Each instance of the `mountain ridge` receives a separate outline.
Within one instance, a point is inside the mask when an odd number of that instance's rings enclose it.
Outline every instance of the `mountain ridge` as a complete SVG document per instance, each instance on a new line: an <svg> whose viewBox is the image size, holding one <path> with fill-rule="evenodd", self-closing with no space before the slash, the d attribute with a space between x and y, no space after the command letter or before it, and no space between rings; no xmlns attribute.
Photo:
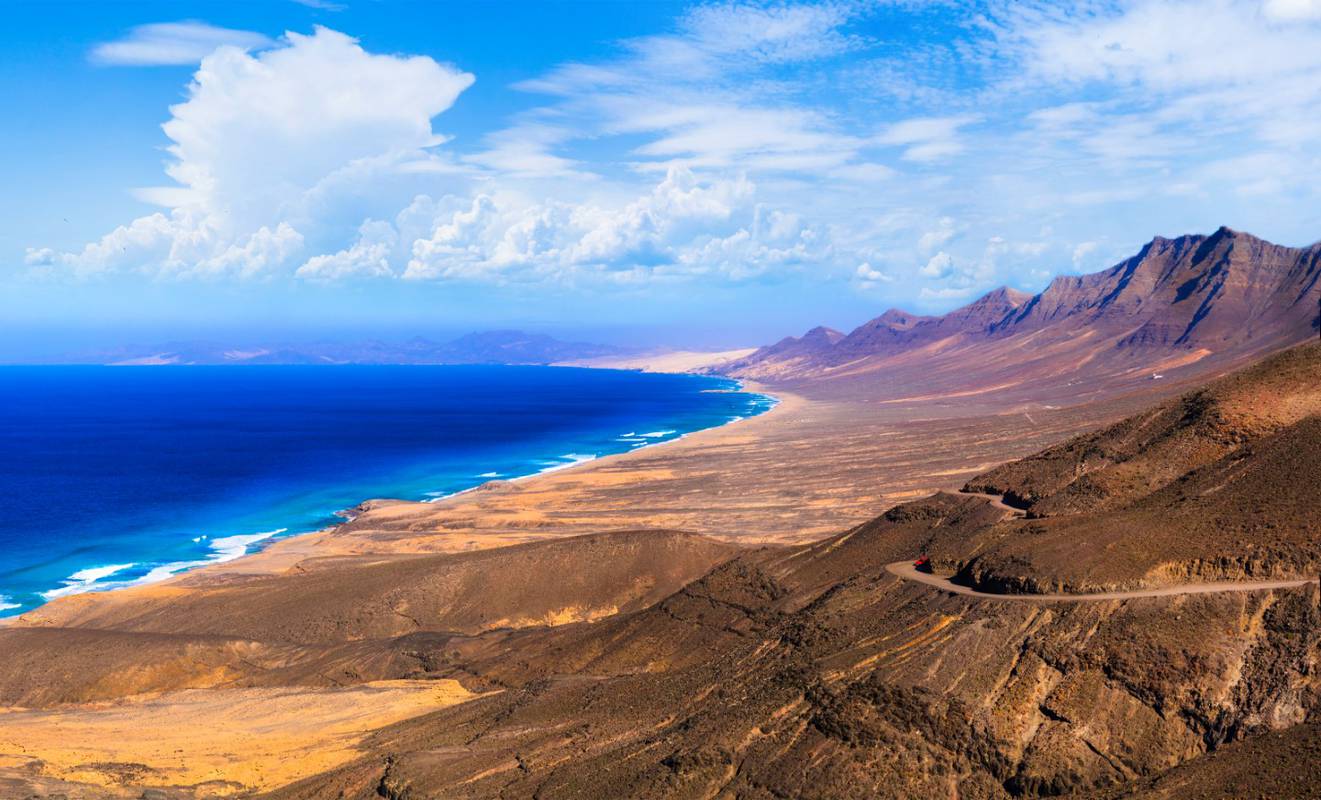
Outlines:
<svg viewBox="0 0 1321 800"><path fill-rule="evenodd" d="M1306 300L1317 293L1321 270L1321 243L1292 249L1223 226L1210 235L1191 234L1170 239L1158 236L1129 258L1094 274L1056 277L1036 296L1003 286L941 316L921 316L892 308L827 346L820 338L788 337L722 369L731 376L774 382L844 385L866 374L873 387L882 374L895 386L961 389L1000 386L1005 378L1050 379L1087 365L1110 377L1131 379L1144 370L1180 369L1207 359L1206 367L1229 365L1315 336L1318 324L1317 305ZM1006 352L1018 365L1003 363Z"/></svg>

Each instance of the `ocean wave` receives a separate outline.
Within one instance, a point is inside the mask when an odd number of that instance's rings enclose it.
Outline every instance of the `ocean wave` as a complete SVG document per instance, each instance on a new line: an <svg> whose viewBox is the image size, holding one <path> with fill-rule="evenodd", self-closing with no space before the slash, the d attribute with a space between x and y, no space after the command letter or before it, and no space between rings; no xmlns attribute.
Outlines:
<svg viewBox="0 0 1321 800"><path fill-rule="evenodd" d="M497 478L502 476L502 473L492 471L478 474L477 477L482 478Z"/></svg>
<svg viewBox="0 0 1321 800"><path fill-rule="evenodd" d="M653 438L660 438L678 433L674 430L664 430L638 434L641 437L650 439Z"/></svg>
<svg viewBox="0 0 1321 800"><path fill-rule="evenodd" d="M253 534L237 535L210 540L210 546L215 553L211 560L217 563L234 560L246 554L249 547L254 544L287 532L288 528L283 527L271 531L261 532Z"/></svg>
<svg viewBox="0 0 1321 800"><path fill-rule="evenodd" d="M598 456L594 454L569 453L562 456L557 460L553 461L545 461L541 462L544 467L535 474L544 474L572 467L595 460Z"/></svg>
<svg viewBox="0 0 1321 800"><path fill-rule="evenodd" d="M0 595L0 612L16 609L21 607L20 604L14 603L12 602L12 598L4 595Z"/></svg>
<svg viewBox="0 0 1321 800"><path fill-rule="evenodd" d="M231 561L244 556L253 544L287 532L288 528L280 528L276 530L209 539L204 536L194 538L194 542L205 540L212 552L207 558L187 561L172 562L152 567L145 575L131 580L119 581L105 581L104 579L136 566L134 563L90 568L78 571L65 580L65 586L40 593L44 599L49 600L68 595L145 585L162 581L189 569Z"/></svg>
<svg viewBox="0 0 1321 800"><path fill-rule="evenodd" d="M208 545L213 552L208 558L200 560L174 562L156 566L145 575L123 585L128 586L140 586L159 582L168 579L181 572L191 569L235 560L247 554L248 550L252 545L286 532L288 528L280 528L270 531L229 536L209 540ZM120 588L115 586L104 586L99 588Z"/></svg>
<svg viewBox="0 0 1321 800"><path fill-rule="evenodd" d="M136 566L135 562L126 564L108 565L83 569L75 572L65 579L63 586L41 593L42 597L47 600L88 591L102 579Z"/></svg>

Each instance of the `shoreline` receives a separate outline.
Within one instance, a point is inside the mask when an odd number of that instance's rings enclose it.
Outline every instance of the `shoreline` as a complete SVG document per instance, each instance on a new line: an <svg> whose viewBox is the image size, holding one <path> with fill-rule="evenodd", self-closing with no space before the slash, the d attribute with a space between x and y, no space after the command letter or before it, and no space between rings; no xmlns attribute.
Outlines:
<svg viewBox="0 0 1321 800"><path fill-rule="evenodd" d="M170 588L184 582L215 575L252 574L270 574L284 570L265 568L250 571L249 567L269 562L268 553L277 562L285 562L285 552L302 554L299 558L335 554L306 552L357 519L366 510L388 506L407 505L441 506L479 492L493 484L526 484L539 478L578 472L616 462L626 457L716 431L722 431L747 421L765 418L784 405L785 397L771 393L762 385L754 381L692 373L676 373L699 379L717 379L732 382L734 388L708 388L700 391L745 394L753 401L770 401L765 410L732 418L723 423L684 432L672 438L644 442L623 451L592 456L506 478L494 477L470 487L441 496L414 500L386 497L369 497L352 506L332 512L341 522L314 529L283 535L288 528L254 534L239 534L215 539L220 541L258 537L245 545L249 549L237 556L217 551L161 578L150 580L151 575L100 589L89 583L86 589L74 583L53 588L46 602L18 613L0 616L0 627L7 627L54 606L89 602L89 598L119 596L131 592ZM8 598L0 598L0 615L23 606L15 603L6 609ZM177 565L170 562L153 568L152 573ZM103 567L87 567L74 574L84 574ZM612 369L607 366L590 369Z"/></svg>
<svg viewBox="0 0 1321 800"><path fill-rule="evenodd" d="M181 583L185 580L227 575L267 575L280 574L309 558L364 554L425 555L434 552L403 549L375 549L360 551L340 549L328 544L328 540L345 532L346 527L366 513L388 507L425 507L440 510L478 494L487 483L434 500L417 501L388 498L370 498L342 513L362 510L343 522L324 528L272 540L261 548L234 560L201 567L152 585L76 595L68 599L95 595L107 596L135 588L151 589ZM786 392L771 393L760 382L740 380L740 384L751 394L758 394L772 399L776 402L764 412L622 452L609 454L554 470L535 473L499 482L510 484L520 481L526 486L540 479L562 478L571 475L589 473L651 454L666 445L695 444L700 440L713 439L743 424L755 421L765 423L778 420L783 412L807 402L802 397ZM509 546L517 542L498 542L493 547ZM434 532L423 536L446 536L446 532ZM7 619L20 619L24 614Z"/></svg>

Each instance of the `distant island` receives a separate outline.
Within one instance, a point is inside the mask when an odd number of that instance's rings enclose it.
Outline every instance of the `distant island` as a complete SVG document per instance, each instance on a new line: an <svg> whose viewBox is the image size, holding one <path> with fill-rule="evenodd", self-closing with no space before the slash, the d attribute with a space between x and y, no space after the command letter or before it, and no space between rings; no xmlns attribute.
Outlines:
<svg viewBox="0 0 1321 800"><path fill-rule="evenodd" d="M465 364L544 365L562 362L625 356L637 350L602 344L563 341L548 335L512 330L494 330L470 333L452 340L440 342L418 336L398 344L374 339L354 342L318 342L294 344L245 345L211 342L172 342L155 345L130 346L70 355L61 360L67 363L119 365L289 365L378 364L422 365Z"/></svg>

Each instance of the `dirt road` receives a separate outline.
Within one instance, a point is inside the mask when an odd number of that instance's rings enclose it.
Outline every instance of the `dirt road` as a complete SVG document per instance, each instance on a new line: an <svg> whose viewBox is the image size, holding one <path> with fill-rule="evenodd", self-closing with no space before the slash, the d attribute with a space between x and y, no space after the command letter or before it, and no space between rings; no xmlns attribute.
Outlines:
<svg viewBox="0 0 1321 800"><path fill-rule="evenodd" d="M917 582L954 594L993 600L1025 602L1073 602L1123 600L1148 597L1164 597L1181 595L1268 590L1299 587L1318 582L1313 579L1274 580L1270 581L1197 583L1137 590L1083 594L1007 594L987 592L952 583L949 577L926 573L918 571L911 562L904 561L887 564L887 571L903 579Z"/></svg>

